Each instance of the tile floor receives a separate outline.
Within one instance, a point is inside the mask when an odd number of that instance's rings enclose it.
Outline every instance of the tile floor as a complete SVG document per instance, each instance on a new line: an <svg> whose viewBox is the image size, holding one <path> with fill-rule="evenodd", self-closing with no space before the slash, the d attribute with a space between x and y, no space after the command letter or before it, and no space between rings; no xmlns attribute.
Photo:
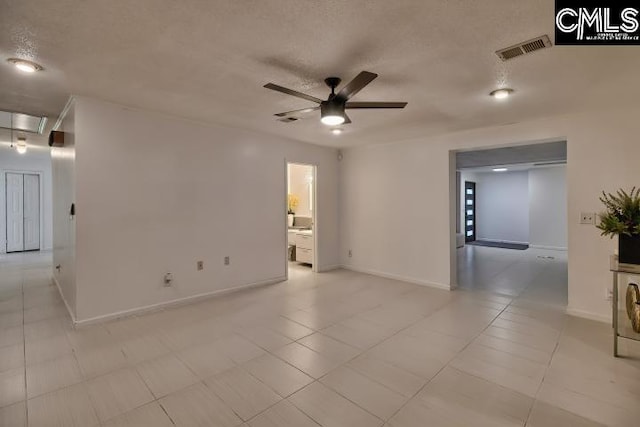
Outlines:
<svg viewBox="0 0 640 427"><path fill-rule="evenodd" d="M459 254L466 266L459 271L463 290L448 292L342 270L317 275L304 268L292 268L288 282L228 295L186 306L74 330L55 287L50 284L50 253L0 256L0 426L110 426L334 427L493 426L638 426L640 417L640 349L625 343L621 349L637 358L612 358L609 325L565 316L561 307L566 296L566 269L563 258L548 259L535 252L501 254L499 249L477 247ZM474 283L468 269L476 271Z"/></svg>

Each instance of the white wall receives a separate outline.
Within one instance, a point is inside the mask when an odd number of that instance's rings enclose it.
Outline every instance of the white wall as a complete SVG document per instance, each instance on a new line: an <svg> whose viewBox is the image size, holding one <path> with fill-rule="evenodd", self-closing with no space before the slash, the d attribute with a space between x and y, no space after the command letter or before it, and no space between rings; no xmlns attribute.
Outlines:
<svg viewBox="0 0 640 427"><path fill-rule="evenodd" d="M566 166L556 166L554 167L536 168L529 170L529 207L530 211L529 240L531 247L566 250L567 246L567 202L566 179Z"/></svg>
<svg viewBox="0 0 640 427"><path fill-rule="evenodd" d="M52 179L50 151L48 147L30 146L25 154L20 154L7 143L0 145L0 253L6 253L6 213L5 190L5 172L11 171L30 172L38 173L40 175L41 195L40 199L41 207L41 231L40 246L42 250L52 250Z"/></svg>
<svg viewBox="0 0 640 427"><path fill-rule="evenodd" d="M286 219L283 214L286 192L286 161L317 165L317 195L318 205L316 231L319 240L318 267L322 270L338 265L337 150L231 128L209 126L78 97L75 106L76 145L77 245L77 320L82 321L213 292L284 278L286 273ZM173 272L173 287L162 287L165 272ZM204 260L204 271L196 271L197 260ZM231 256L231 265L223 266L224 256Z"/></svg>
<svg viewBox="0 0 640 427"><path fill-rule="evenodd" d="M294 213L298 216L312 217L311 204L311 199L309 189L311 184L308 179L308 178L313 176L313 167L309 165L291 164L288 165L289 173L289 193L297 196L299 200L299 205Z"/></svg>
<svg viewBox="0 0 640 427"><path fill-rule="evenodd" d="M497 173L493 172L477 174L476 193L477 213L477 239L484 240L527 244L529 240L529 187L527 171L514 171Z"/></svg>
<svg viewBox="0 0 640 427"><path fill-rule="evenodd" d="M568 152L567 180L568 213L569 313L602 319L610 319L610 308L603 289L610 283L609 254L613 252L617 241L601 237L594 226L579 224L579 212L599 212L601 208L598 196L601 191L638 185L638 160L640 152L637 136L640 132L639 110L628 109L570 115L462 132L416 140L345 149L341 169L340 211L341 215L341 261L347 267L443 286L455 285L454 269L455 251L452 235L455 229L455 201L450 196L451 181L455 182L455 168L451 168L451 150L495 147L520 143L566 140ZM347 249L353 249L353 258L347 256Z"/></svg>
<svg viewBox="0 0 640 427"><path fill-rule="evenodd" d="M64 147L55 147L51 149L51 155L53 186L53 240L54 244L53 253L53 274L65 302L73 317L76 317L76 228L75 219L70 216L70 207L76 200L75 162L76 118L75 107L72 103L59 130L65 132L65 142ZM55 268L60 265L60 269Z"/></svg>

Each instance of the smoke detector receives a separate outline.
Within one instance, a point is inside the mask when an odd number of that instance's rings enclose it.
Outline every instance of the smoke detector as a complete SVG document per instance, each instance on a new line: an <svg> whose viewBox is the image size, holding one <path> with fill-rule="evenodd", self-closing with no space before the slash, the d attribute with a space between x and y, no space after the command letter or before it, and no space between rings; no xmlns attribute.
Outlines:
<svg viewBox="0 0 640 427"><path fill-rule="evenodd" d="M552 47L553 45L550 39L546 34L520 43L497 51L496 52L499 58L505 61L546 48Z"/></svg>

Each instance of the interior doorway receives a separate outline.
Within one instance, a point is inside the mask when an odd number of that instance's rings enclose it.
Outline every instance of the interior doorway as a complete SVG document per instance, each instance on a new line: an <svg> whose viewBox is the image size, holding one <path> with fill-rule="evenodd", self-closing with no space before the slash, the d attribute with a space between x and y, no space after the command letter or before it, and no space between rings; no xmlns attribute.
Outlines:
<svg viewBox="0 0 640 427"><path fill-rule="evenodd" d="M37 173L5 172L5 187L6 253L40 250L41 220L40 209L40 177Z"/></svg>
<svg viewBox="0 0 640 427"><path fill-rule="evenodd" d="M317 224L316 219L317 205L316 190L317 182L316 178L317 166L310 164L286 162L286 204L287 236L286 243L287 249L286 254L287 278L293 273L302 274L317 271Z"/></svg>
<svg viewBox="0 0 640 427"><path fill-rule="evenodd" d="M451 240L456 243L452 251L452 283L459 288L496 293L514 298L519 297L565 307L568 299L568 231L566 176L567 155L565 141L558 142L510 146L498 148L454 152L456 169L451 171L451 183L455 173L455 186L451 186L451 196L457 203L451 205L451 213L456 235Z"/></svg>

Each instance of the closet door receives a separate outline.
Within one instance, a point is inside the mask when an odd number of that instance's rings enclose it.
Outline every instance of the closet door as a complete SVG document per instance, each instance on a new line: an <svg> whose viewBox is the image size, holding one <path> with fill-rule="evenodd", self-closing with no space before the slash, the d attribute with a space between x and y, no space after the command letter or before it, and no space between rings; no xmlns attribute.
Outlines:
<svg viewBox="0 0 640 427"><path fill-rule="evenodd" d="M6 248L6 252L24 251L24 192L23 194L24 181L23 174L10 173L6 173L6 231L7 235Z"/></svg>
<svg viewBox="0 0 640 427"><path fill-rule="evenodd" d="M40 250L40 190L39 175L31 174L24 174L23 180L24 184L24 191L23 195L24 203L24 210L23 214L24 220L23 224L24 232L24 251Z"/></svg>

